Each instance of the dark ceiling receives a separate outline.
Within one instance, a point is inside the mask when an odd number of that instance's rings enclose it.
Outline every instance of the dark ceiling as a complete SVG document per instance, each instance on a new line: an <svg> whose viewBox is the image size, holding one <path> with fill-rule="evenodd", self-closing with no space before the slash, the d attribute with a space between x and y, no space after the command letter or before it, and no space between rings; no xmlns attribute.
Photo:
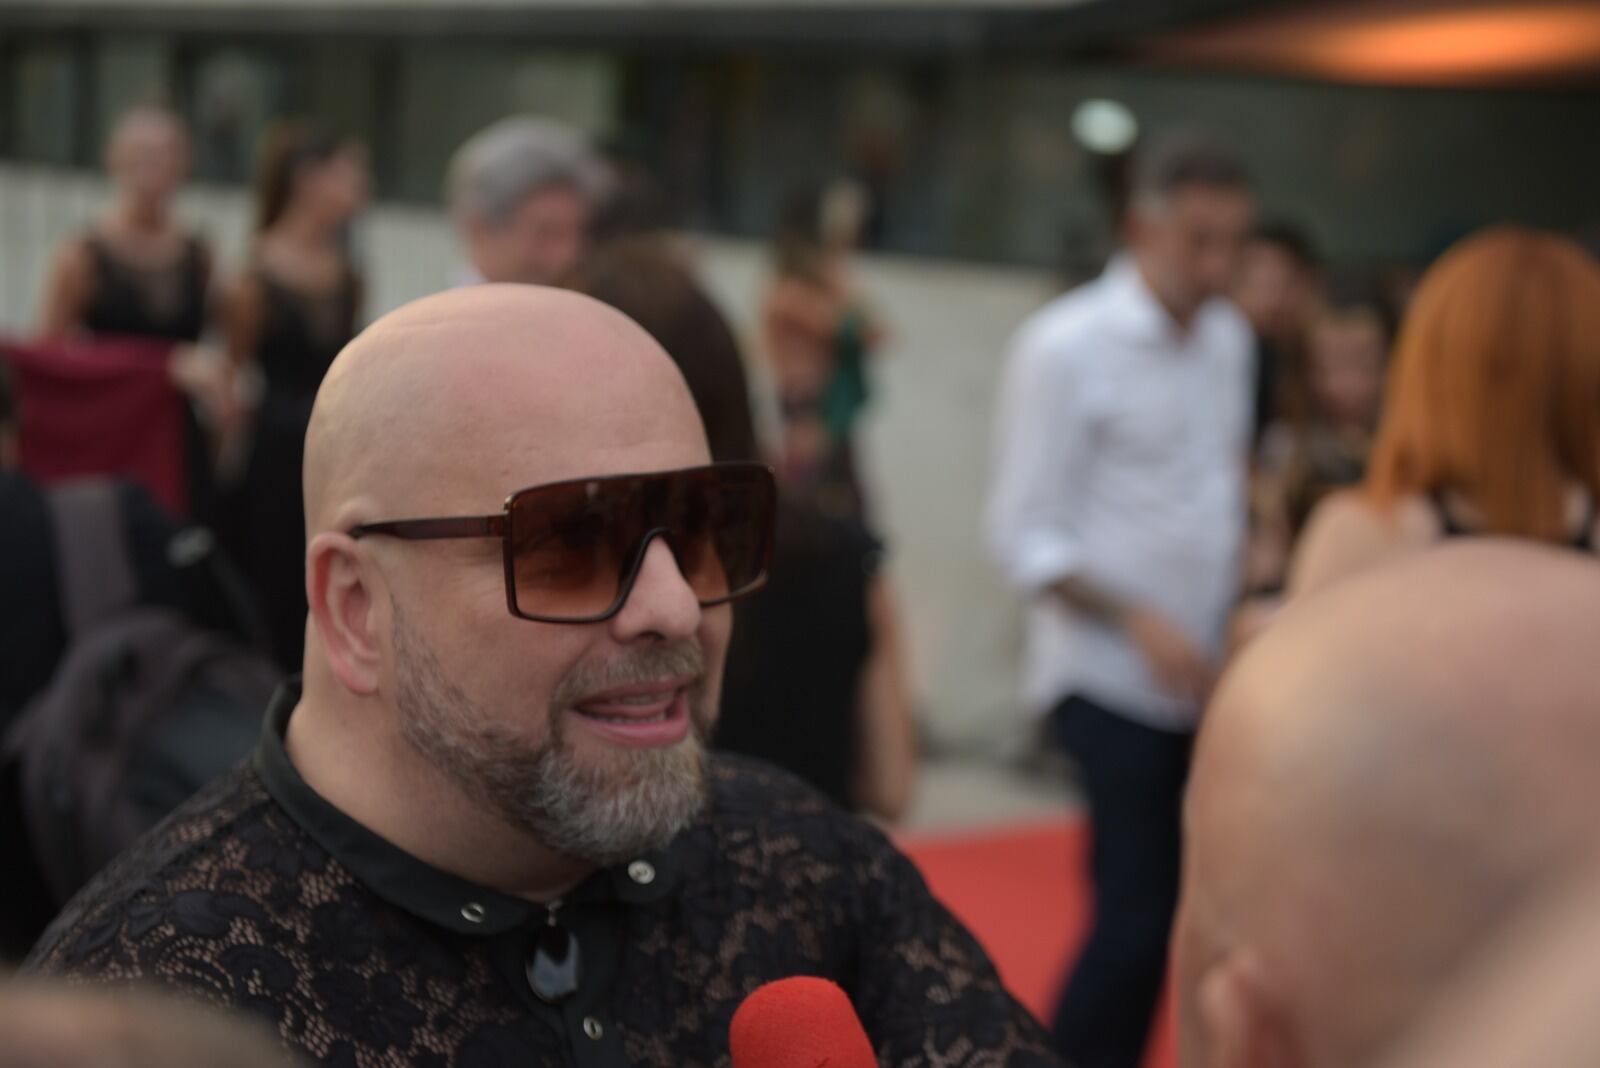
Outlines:
<svg viewBox="0 0 1600 1068"><path fill-rule="evenodd" d="M0 24L69 30L163 29L245 35L313 32L370 36L538 39L547 44L624 44L712 51L743 50L937 55L951 53L1084 55L1115 49L1132 38L1271 6L1266 0L1068 0L1058 4L965 3L937 0L922 4L860 2L840 5L770 2L659 5L654 3L590 5L532 0L524 5L474 7L445 0L418 0L390 5L277 4L264 0L211 4L190 2L98 3L91 0L0 0Z"/></svg>

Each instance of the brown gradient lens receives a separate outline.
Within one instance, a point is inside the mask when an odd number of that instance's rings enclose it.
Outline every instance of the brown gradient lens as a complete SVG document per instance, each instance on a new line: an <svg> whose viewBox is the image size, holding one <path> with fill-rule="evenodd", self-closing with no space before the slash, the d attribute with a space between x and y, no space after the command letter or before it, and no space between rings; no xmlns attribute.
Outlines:
<svg viewBox="0 0 1600 1068"><path fill-rule="evenodd" d="M762 468L731 471L728 478L709 506L711 516L707 531L715 558L720 567L722 585L710 587L700 594L703 602L735 596L749 591L765 581L772 545L776 493L770 472Z"/></svg>
<svg viewBox="0 0 1600 1068"><path fill-rule="evenodd" d="M516 614L541 620L575 622L605 619L625 601L650 539L661 535L674 553L681 572L703 606L718 603L748 592L763 583L770 554L775 494L771 473L759 464L729 464L666 473L589 479L539 487L515 494L509 505L508 572Z"/></svg>
<svg viewBox="0 0 1600 1068"><path fill-rule="evenodd" d="M682 572L703 606L718 603L748 591L764 579L769 555L774 492L769 472L761 468L710 468L689 474L672 487L661 527L665 529Z"/></svg>
<svg viewBox="0 0 1600 1068"><path fill-rule="evenodd" d="M516 607L519 613L551 618L587 618L604 612L616 597L619 575L623 572L626 546L619 541L618 523L623 487L589 481L552 485L519 494L512 501L508 531Z"/></svg>

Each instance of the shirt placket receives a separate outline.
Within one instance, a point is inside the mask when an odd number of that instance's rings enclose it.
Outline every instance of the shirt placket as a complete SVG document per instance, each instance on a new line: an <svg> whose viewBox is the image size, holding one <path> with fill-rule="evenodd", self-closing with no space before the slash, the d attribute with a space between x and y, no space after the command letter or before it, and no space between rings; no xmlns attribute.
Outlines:
<svg viewBox="0 0 1600 1068"><path fill-rule="evenodd" d="M533 1014L530 1026L542 1025L557 1030L567 1054L567 1062L577 1068L624 1068L628 1063L613 998L628 909L666 889L657 883L657 868L649 860L634 860L616 880L621 898L603 891L601 896L569 901L540 910L529 923L507 938L506 951L499 954L502 974L514 985ZM577 943L580 965L577 989L569 996L546 1001L534 988L528 970L542 927L554 922L563 924Z"/></svg>

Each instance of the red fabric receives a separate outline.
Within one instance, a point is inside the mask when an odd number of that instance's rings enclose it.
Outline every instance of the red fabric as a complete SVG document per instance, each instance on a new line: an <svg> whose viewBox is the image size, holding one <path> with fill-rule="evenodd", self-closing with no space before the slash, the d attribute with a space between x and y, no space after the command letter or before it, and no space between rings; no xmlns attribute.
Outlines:
<svg viewBox="0 0 1600 1068"><path fill-rule="evenodd" d="M801 976L773 981L760 986L741 1003L730 1025L730 1053L735 1068L877 1068L877 1059L869 1039L844 989L823 978Z"/></svg>
<svg viewBox="0 0 1600 1068"><path fill-rule="evenodd" d="M898 844L918 866L935 895L963 922L989 953L1007 987L1035 1016L1048 1025L1074 954L1087 932L1092 899L1087 880L1088 827L1081 819L1061 819L963 832L902 836ZM1170 997L1163 1000L1145 1062L1146 1068L1175 1068L1176 1058Z"/></svg>
<svg viewBox="0 0 1600 1068"><path fill-rule="evenodd" d="M69 342L0 342L0 350L12 370L20 411L21 468L45 484L83 476L115 475L133 478L174 515L187 515L188 499L183 398L168 376L171 343L132 339L101 339Z"/></svg>

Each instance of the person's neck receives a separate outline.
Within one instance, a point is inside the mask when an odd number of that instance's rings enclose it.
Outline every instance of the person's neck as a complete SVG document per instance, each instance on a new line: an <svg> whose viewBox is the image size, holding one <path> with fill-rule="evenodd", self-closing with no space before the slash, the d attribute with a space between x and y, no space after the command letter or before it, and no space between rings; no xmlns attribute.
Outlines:
<svg viewBox="0 0 1600 1068"><path fill-rule="evenodd" d="M548 902L559 898L594 870L594 865L553 852L467 796L398 734L392 714L373 701L339 700L308 684L289 721L284 745L291 764L313 791L347 816L424 863L471 882L532 901Z"/></svg>
<svg viewBox="0 0 1600 1068"><path fill-rule="evenodd" d="M1181 333L1188 333L1200 306L1199 302L1181 300L1167 290L1161 283L1161 272L1155 269L1147 254L1136 251L1132 253L1133 264L1145 286Z"/></svg>
<svg viewBox="0 0 1600 1068"><path fill-rule="evenodd" d="M158 201L148 201L133 197L126 197L119 201L111 216L111 224L116 230L126 234L138 236L152 236L164 233L168 227L169 217L166 203Z"/></svg>
<svg viewBox="0 0 1600 1068"><path fill-rule="evenodd" d="M317 211L314 207L290 205L271 229L286 243L308 249L318 249L334 244L342 224L339 220Z"/></svg>

